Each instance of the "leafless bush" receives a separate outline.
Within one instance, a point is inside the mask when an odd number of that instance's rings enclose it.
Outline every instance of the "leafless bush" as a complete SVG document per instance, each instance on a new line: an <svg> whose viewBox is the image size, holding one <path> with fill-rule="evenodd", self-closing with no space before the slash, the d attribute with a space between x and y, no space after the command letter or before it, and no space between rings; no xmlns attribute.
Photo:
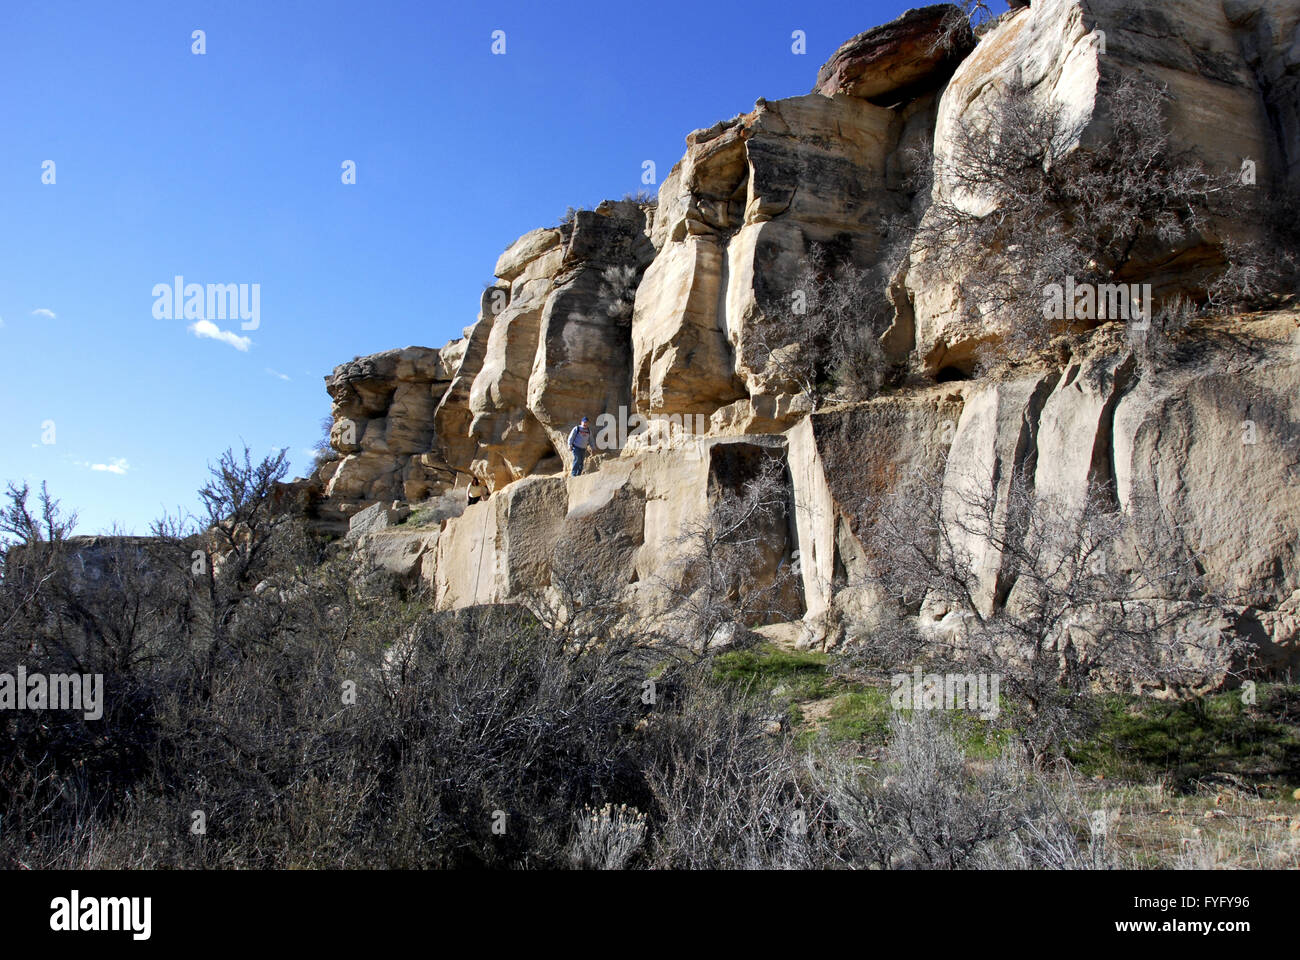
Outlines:
<svg viewBox="0 0 1300 960"><path fill-rule="evenodd" d="M0 670L48 670L61 662L46 637L78 629L107 634L122 612L109 598L120 593L126 608L146 609L156 596L173 596L189 614L173 623L138 619L142 656L109 679L104 720L5 711L0 722L0 862L11 866L304 867L564 866L584 849L592 866L600 830L581 839L574 813L599 802L646 812L619 825L646 838L661 829L670 812L655 802L656 783L684 783L673 759L702 746L689 738L713 725L744 732L745 773L791 771L781 740L763 737L750 704L682 694L708 666L669 661L605 619L599 602L548 622L521 608L482 608L451 614L429 614L392 596L364 597L352 590L348 551L322 552L289 521L273 520L258 502L276 469L223 457L207 490L213 526L189 541L159 538L152 547L170 549L138 578L132 565L104 593L82 592L74 607L42 594L0 646ZM228 557L217 569L217 606L207 605L208 577L194 574L188 545L206 546L223 535ZM641 840L605 844L600 865L626 867L648 854ZM7 611L27 595L11 593L23 557L10 555L0 594ZM212 612L227 611L217 655L211 656ZM642 696L651 676L664 694L657 703ZM60 577L68 557L49 566Z"/></svg>
<svg viewBox="0 0 1300 960"><path fill-rule="evenodd" d="M758 623L792 619L797 614L789 599L798 586L792 564L771 556L773 542L784 542L791 506L784 462L769 452L758 454L758 467L752 475L734 487L721 482L715 474L710 491L710 508L706 516L685 522L673 544L677 552L658 581L675 597L674 610L670 619L676 635L698 653L707 654L729 637Z"/></svg>
<svg viewBox="0 0 1300 960"><path fill-rule="evenodd" d="M527 601L527 606L547 630L564 645L579 648L587 644L607 642L613 638L634 642L647 642L652 638L642 628L635 628L625 592L627 585L602 557L588 553L586 541L571 532L560 537L551 553L549 586L532 592Z"/></svg>
<svg viewBox="0 0 1300 960"><path fill-rule="evenodd" d="M334 448L331 441L331 435L333 427L333 418L328 416L322 419L320 424L323 434L314 447L313 473L324 466L339 459L341 455Z"/></svg>
<svg viewBox="0 0 1300 960"><path fill-rule="evenodd" d="M1129 323L1128 336L1138 362L1143 373L1156 373L1167 367L1174 358L1178 336L1188 327L1198 310L1186 296L1178 295L1165 302L1155 316L1143 323Z"/></svg>
<svg viewBox="0 0 1300 960"><path fill-rule="evenodd" d="M604 303L607 316L624 326L631 324L639 278L639 273L633 265L609 266L602 274L602 283L599 290L599 300Z"/></svg>
<svg viewBox="0 0 1300 960"><path fill-rule="evenodd" d="M919 710L908 720L895 713L890 719L890 743L883 763L860 773L851 766L832 768L824 774L826 787L840 817L850 824L859 856L886 869L954 869L968 865L982 846L1008 836L1016 824L1014 806L1025 787L1022 771L1011 764L995 764L981 777L973 773L961 748L935 715Z"/></svg>
<svg viewBox="0 0 1300 960"><path fill-rule="evenodd" d="M0 510L0 578L5 588L0 594L0 641L21 625L20 618L30 617L37 608L41 592L46 589L59 570L61 555L59 548L75 528L77 515L63 513L58 501L50 496L44 482L34 510L29 504L31 490L26 482L20 487L10 483L7 488L6 499Z"/></svg>
<svg viewBox="0 0 1300 960"><path fill-rule="evenodd" d="M827 757L812 765L815 780L833 808L853 862L887 869L1056 868L1104 867L1112 863L1098 842L1080 843L1081 812L1022 762L1020 754L1008 751L989 763L972 764L940 714L919 710L909 716L891 715L889 744L879 765L863 767L839 757Z"/></svg>
<svg viewBox="0 0 1300 960"><path fill-rule="evenodd" d="M659 817L652 841L651 865L662 868L718 869L805 868L828 865L825 810L806 789L790 742L764 734L761 715L753 703L730 692L709 687L697 677L687 677L670 698L672 709L650 715L646 736L650 753L648 777Z"/></svg>
<svg viewBox="0 0 1300 960"><path fill-rule="evenodd" d="M870 271L859 268L846 258L833 256L826 246L813 245L807 262L775 304L779 304L763 321L747 326L745 350L750 367L775 374L808 399L815 410L833 390L850 398L863 398L876 394L889 371L879 337L893 320L893 308L885 295L890 257L883 254L879 265Z"/></svg>
<svg viewBox="0 0 1300 960"><path fill-rule="evenodd" d="M1043 870L1096 870L1128 868L1134 865L1112 839L1115 818L1106 809L1097 809L1086 802L1077 776L1066 762L1060 761L1055 770L1033 771L1026 800L1018 815L1019 826L1004 841L989 843L974 860L980 869ZM1022 755L1004 752L1002 763L1020 764Z"/></svg>
<svg viewBox="0 0 1300 960"><path fill-rule="evenodd" d="M1300 293L1300 198L1295 192L1273 184L1246 190L1241 208L1246 218L1260 228L1260 235L1249 239L1233 238L1224 243L1226 270L1209 284L1207 304L1222 313L1271 306L1275 297Z"/></svg>
<svg viewBox="0 0 1300 960"><path fill-rule="evenodd" d="M1172 148L1162 110L1167 91L1154 82L1126 79L1104 94L1109 131L1104 150L1078 146L1079 132L1058 109L1038 104L1028 87L1011 87L993 112L960 119L948 150L935 154L934 175L946 187L928 208L917 233L917 247L923 251L926 276L955 278L970 318L999 321L1008 331L1001 347L1013 357L1038 350L1067 325L1044 309L1044 290L1072 276L1079 284L1132 283L1134 273L1156 253L1212 235L1214 218L1239 209L1245 195L1237 176L1210 172L1193 154Z"/></svg>
<svg viewBox="0 0 1300 960"><path fill-rule="evenodd" d="M903 636L923 619L935 623L925 631L932 656L999 676L1016 716L1023 745L1038 760L1092 726L1088 695L1098 683L1121 686L1154 685L1177 690L1232 670L1250 648L1243 639L1213 640L1185 628L1195 615L1225 610L1230 602L1206 589L1197 560L1179 531L1165 523L1156 511L1137 502L1122 512L1107 488L1097 485L1077 504L1037 493L1024 471L1004 483L964 482L960 476L920 471L870 508L874 517L867 540L872 546L870 584L894 600Z"/></svg>
<svg viewBox="0 0 1300 960"><path fill-rule="evenodd" d="M972 29L977 35L988 28L998 15L994 14L990 3L985 0L960 0L942 21L939 31L931 42L931 49L938 51L951 51L963 42L968 44ZM1009 3L1009 7L1024 5L1025 0Z"/></svg>

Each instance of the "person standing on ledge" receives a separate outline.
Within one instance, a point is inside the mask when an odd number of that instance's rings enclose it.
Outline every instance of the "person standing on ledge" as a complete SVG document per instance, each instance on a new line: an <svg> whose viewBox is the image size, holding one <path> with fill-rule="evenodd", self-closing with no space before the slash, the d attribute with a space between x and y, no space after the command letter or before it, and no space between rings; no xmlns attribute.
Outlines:
<svg viewBox="0 0 1300 960"><path fill-rule="evenodd" d="M486 498L488 491L486 485L477 477L473 477L467 489L467 505L472 505Z"/></svg>
<svg viewBox="0 0 1300 960"><path fill-rule="evenodd" d="M591 438L588 423L588 418L584 416L579 424L572 429L568 438L568 445L573 455L573 463L571 475L576 477L582 473L583 465L591 443Z"/></svg>

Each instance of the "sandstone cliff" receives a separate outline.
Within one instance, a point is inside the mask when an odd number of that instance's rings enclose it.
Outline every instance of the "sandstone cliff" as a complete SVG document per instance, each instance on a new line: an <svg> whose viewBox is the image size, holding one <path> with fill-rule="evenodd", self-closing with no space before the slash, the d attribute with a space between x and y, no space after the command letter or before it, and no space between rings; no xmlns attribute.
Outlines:
<svg viewBox="0 0 1300 960"><path fill-rule="evenodd" d="M344 363L325 382L333 403L335 460L302 484L319 498L319 517L339 528L374 503L437 501L436 522L365 532L375 564L429 587L431 602L444 609L511 600L550 586L557 544L589 557L650 616L670 607L681 532L703 516L753 447L782 460L791 508L786 526L769 530L756 585L797 563L804 641L836 642L843 619L869 621L878 600L855 577L870 550L863 511L906 476L928 470L945 475L945 503L968 488L999 492L1018 471L1067 503L1106 483L1121 505L1155 501L1191 538L1209 583L1238 599L1234 617L1207 626L1259 642L1265 666L1295 664L1300 621L1300 503L1293 494L1300 457L1296 312L1280 310L1192 328L1192 343L1159 371L1143 362L1115 322L1079 332L1056 354L1024 359L982 379L961 379L976 348L1003 335L996 325L972 323L954 276L936 275L916 245L887 280L894 317L880 340L894 373L880 397L816 409L776 364L751 363L750 341L768 333L813 245L834 248L847 263L878 271L896 223L958 188L940 176L919 196L916 165L943 153L958 124L995 106L1013 80L1069 122L1071 149L1105 151L1108 128L1105 92L1130 74L1151 77L1168 86L1170 138L1229 171L1252 158L1264 178L1300 185L1300 7L1283 0L1034 0L1005 14L977 39L949 4L923 8L850 39L820 70L812 94L756 103L750 111L693 133L654 202L613 201L522 237L502 253L476 321L442 349L410 347ZM568 478L565 433L580 415L620 414L687 416L685 422L603 448L580 478ZM1138 273L1165 292L1190 291L1226 236L1253 226L1229 223L1180 247L1146 251ZM1013 602L1014 577L995 554L981 555L984 606ZM493 496L465 510L458 505L471 475L487 481ZM920 619L936 637L955 627L946 610L926 607ZM997 209L995 194L963 198L976 209Z"/></svg>

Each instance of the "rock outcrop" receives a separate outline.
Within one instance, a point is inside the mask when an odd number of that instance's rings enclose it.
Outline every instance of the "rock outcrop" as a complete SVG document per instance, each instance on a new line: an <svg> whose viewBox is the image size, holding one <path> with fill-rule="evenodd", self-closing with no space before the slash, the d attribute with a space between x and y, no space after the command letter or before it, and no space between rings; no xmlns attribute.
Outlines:
<svg viewBox="0 0 1300 960"><path fill-rule="evenodd" d="M1122 509L1153 502L1188 537L1213 588L1238 599L1231 617L1205 628L1251 635L1272 667L1296 663L1300 617L1300 502L1296 498L1298 392L1294 312L1240 319L1223 328L1202 328L1161 373L1145 364L1113 324L1079 335L1056 361L1039 356L987 378L938 383L1004 331L969 318L953 276L936 276L915 246L896 273L883 258L898 239L891 225L957 188L939 176L930 196L915 196L914 175L949 145L957 126L993 108L1015 82L1063 118L1078 150L1104 150L1108 126L1104 94L1126 76L1147 76L1168 84L1170 137L1214 166L1236 169L1246 157L1294 186L1300 177L1300 9L1284 0L1036 0L1013 8L976 39L952 5L928 6L852 38L822 67L812 94L756 103L751 111L687 135L685 154L661 184L657 202L612 201L521 237L500 256L476 321L442 349L410 347L344 363L327 380L335 421L330 440L341 457L309 479L321 518L341 532L348 518L378 503L355 548L409 589L425 585L439 610L519 601L582 571L653 618L666 615L690 578L673 564L683 555L683 534L702 522L727 483L742 484L756 458L777 457L784 465L791 510L767 531L750 583L757 590L798 566L788 606L804 613L803 639L835 642L834 622L880 616L883 599L862 586L874 506L918 472L944 476L943 511L956 517L971 492L1005 496L1016 474L1067 504L1109 487ZM799 350L801 343L771 343L814 244L882 278L896 313L880 345L894 372L881 397L816 409L794 381L753 345ZM613 430L580 478L567 477L566 431L581 417L676 417L674 424ZM1215 237L1203 236L1200 251L1149 250L1146 268L1167 289L1179 289L1212 258ZM984 544L968 543L982 579L976 603L986 613L1009 601L1017 574ZM394 522L392 501L428 502L457 505L418 527ZM459 511L471 476L487 482L491 498ZM940 634L953 626L948 610L930 605L920 619ZM981 210L997 210L995 193L966 199Z"/></svg>
<svg viewBox="0 0 1300 960"><path fill-rule="evenodd" d="M820 71L813 92L829 96L842 93L886 106L912 99L941 85L976 45L969 21L949 4L939 4L909 11L893 22L874 28L856 36L842 45Z"/></svg>
<svg viewBox="0 0 1300 960"><path fill-rule="evenodd" d="M1153 80L1166 86L1169 137L1174 150L1193 150L1210 170L1227 175L1240 170L1244 161L1254 161L1259 183L1269 182L1275 174L1295 185L1297 164L1297 75L1289 63L1299 16L1294 4L1261 1L1182 0L1172 3L1133 3L1129 0L1039 0L1005 15L958 67L943 91L933 132L934 151L939 155L950 154L961 125L979 125L998 113L1012 86L1026 87L1037 106L1056 114L1070 141L1057 147L1106 153L1112 126L1105 94L1127 78ZM916 356L928 371L968 365L975 348L1000 336L996 314L973 319L959 292L960 277L927 269L925 251L914 247L905 285L913 316ZM1156 248L1140 256L1128 269L1165 296L1200 290L1206 265L1218 264L1216 238L1208 237L1188 248ZM971 194L968 183L956 184L938 175L933 194L953 199L960 207L983 214L998 208L997 189ZM1222 230L1249 234L1253 223L1226 223Z"/></svg>
<svg viewBox="0 0 1300 960"><path fill-rule="evenodd" d="M317 475L325 499L321 514L327 519L347 517L361 507L378 501L421 500L454 485L454 473L440 457L432 456L437 404L452 377L441 350L418 347L408 347L362 358L340 365L326 381L326 388L333 399L331 445L342 457L321 467Z"/></svg>

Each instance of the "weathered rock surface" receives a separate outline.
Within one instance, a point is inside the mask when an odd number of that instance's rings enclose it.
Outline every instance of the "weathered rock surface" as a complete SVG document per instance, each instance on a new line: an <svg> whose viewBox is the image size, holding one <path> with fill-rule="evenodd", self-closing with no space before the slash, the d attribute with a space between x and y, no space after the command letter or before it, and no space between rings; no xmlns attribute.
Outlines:
<svg viewBox="0 0 1300 960"><path fill-rule="evenodd" d="M653 236L659 252L638 289L633 327L634 384L638 409L645 411L707 414L739 401L788 394L794 389L773 363L755 371L745 360L752 353L745 334L788 306L811 244L834 245L844 257L863 266L875 262L883 237L881 221L906 209L907 200L891 163L907 127L900 113L843 94L758 102L753 112L688 136L686 155L663 183Z"/></svg>
<svg viewBox="0 0 1300 960"><path fill-rule="evenodd" d="M1201 560L1209 587L1253 608L1276 609L1300 588L1300 395L1300 361L1292 323L1286 318L1250 330L1247 349L1207 344L1200 358L1157 378L1142 378L1119 400L1114 413L1114 471L1118 497L1125 506L1139 499L1158 504L1167 522L1176 525Z"/></svg>
<svg viewBox="0 0 1300 960"><path fill-rule="evenodd" d="M820 71L813 92L828 96L843 93L886 106L906 101L942 85L976 44L968 21L953 4L938 4L908 11L896 20L857 35L842 45Z"/></svg>
<svg viewBox="0 0 1300 960"><path fill-rule="evenodd" d="M611 461L605 469L576 478L536 477L517 483L445 524L438 545L435 606L444 610L476 603L498 603L539 595L552 585L552 576L565 576L601 598L629 600L648 616L667 616L681 590L690 591L690 568L677 562L696 548L683 533L706 518L711 500L722 490L736 490L754 474L758 458L765 453L785 459L785 443L780 436L710 440L696 447L638 453ZM793 561L794 537L785 519L762 535L763 547L749 578L759 588L775 583ZM797 587L791 583L781 601L802 613Z"/></svg>
<svg viewBox="0 0 1300 960"><path fill-rule="evenodd" d="M1105 93L1127 77L1145 77L1168 85L1168 127L1174 148L1194 149L1210 169L1227 175L1239 170L1244 159L1256 159L1261 183L1277 171L1295 183L1298 96L1295 77L1285 65L1297 16L1292 5L1262 1L1223 4L1220 0L1183 0L1166 4L1135 4L1126 0L1040 0L1001 19L956 70L942 93L934 133L935 154L949 154L960 123L976 123L997 110L1012 82L1026 86L1037 103L1057 113L1078 149L1106 151L1110 128ZM941 276L926 267L924 251L914 247L906 288L915 325L915 349L925 370L967 365L975 348L1004 334L996 316L969 317L954 276ZM1151 251L1132 265L1131 273L1154 285L1158 296L1195 291L1219 255L1213 237L1190 249ZM998 207L997 194L973 195L937 175L933 195L952 198L963 209L982 215ZM1253 223L1221 224L1224 231L1250 233Z"/></svg>
<svg viewBox="0 0 1300 960"><path fill-rule="evenodd" d="M347 539L352 540L384 530L400 522L410 514L410 507L404 504L389 505L376 503L355 513L349 520Z"/></svg>
<svg viewBox="0 0 1300 960"><path fill-rule="evenodd" d="M800 586L786 600L806 613L802 625L769 630L807 643L835 639L826 624L885 616L887 601L863 586L874 505L919 472L942 474L945 515L957 518L967 494L1005 496L1017 471L1066 505L1112 483L1121 507L1156 502L1202 557L1207 583L1237 599L1230 615L1203 628L1258 639L1270 666L1296 664L1300 618L1300 501L1295 498L1300 384L1292 314L1237 322L1230 336L1200 332L1160 374L1144 368L1115 328L1097 328L1057 364L1040 359L980 380L934 384L941 369L966 370L975 347L1003 335L995 322L969 320L952 277L930 275L919 249L885 282L897 315L880 343L901 372L881 397L818 410L777 365L753 363L755 342L772 337L814 243L879 276L895 217L925 204L908 191L931 139L942 154L958 124L997 104L1011 81L1025 83L1075 130L1079 149L1105 149L1108 124L1102 92L1126 76L1144 75L1169 84L1172 139L1228 170L1250 157L1295 185L1300 176L1300 10L1290 0L1179 0L1163 4L1105 0L1036 0L1003 16L975 42L968 30L945 30L950 4L923 8L851 39L823 66L812 95L755 103L752 110L688 135L684 155L661 184L657 205L613 201L517 239L500 257L475 322L441 350L413 347L343 363L326 382L334 404L333 446L342 456L306 483L338 529L353 516L357 555L405 589L426 586L439 610L518 601L577 575L634 604L652 623L665 623L690 575L679 566L684 535L707 516L710 502L766 455L781 457L789 474L791 516L765 532L752 584L770 584L798 560ZM681 424L619 437L576 478L567 477L565 435L578 418L620 411L690 416ZM967 543L980 572L979 607L991 612L1014 597L1016 574L982 544ZM1211 255L1207 248L1178 258L1156 251L1148 264L1153 281L1178 290ZM421 526L394 525L393 501L428 502L430 497L456 508L422 514ZM931 602L920 618L937 636L961 629L952 612ZM493 496L460 512L470 476L487 481ZM998 196L962 196L972 210L993 210Z"/></svg>
<svg viewBox="0 0 1300 960"><path fill-rule="evenodd" d="M362 566L362 580L380 579L381 583L371 586L379 590L391 588L392 582L402 589L431 589L434 585L434 575L436 568L436 552L439 536L439 529L422 529L404 530L398 527L378 531L361 536L356 543L355 554Z"/></svg>
<svg viewBox="0 0 1300 960"><path fill-rule="evenodd" d="M486 288L482 296L479 315L475 323L464 330L464 337L452 344L461 344L454 374L435 411L434 419L436 448L441 460L456 471L466 470L475 456L477 445L469 431L474 418L468 404L473 384L483 365L493 318L508 301L509 287L499 285ZM463 485L467 477L457 476L457 485Z"/></svg>
<svg viewBox="0 0 1300 960"><path fill-rule="evenodd" d="M526 235L504 254L498 265L511 275L508 301L492 316L482 365L471 385L468 404L472 418L468 432L477 444L470 470L500 486L527 476L553 451L545 430L527 408L528 383L537 349L543 311L565 257L563 242L572 231L566 227Z"/></svg>
<svg viewBox="0 0 1300 960"><path fill-rule="evenodd" d="M561 477L530 477L512 484L483 502L468 506L460 517L446 522L438 541L435 581L435 605L440 610L476 604L504 602L548 583L551 551L566 509L565 480Z"/></svg>
<svg viewBox="0 0 1300 960"><path fill-rule="evenodd" d="M790 430L790 465L794 486L797 531L803 584L810 617L821 615L836 601L860 614L870 598L851 592L865 575L860 530L870 526L880 499L892 493L900 481L921 472L942 471L965 403L962 389L945 386L925 389L906 396L880 398L855 406L813 414Z"/></svg>
<svg viewBox="0 0 1300 960"><path fill-rule="evenodd" d="M631 409L631 329L633 302L638 282L654 254L645 207L635 202L604 203L595 211L577 211L559 275L543 310L538 342L528 386L528 410L543 425L553 448L568 460L566 440L569 429L585 415L594 419L600 413Z"/></svg>
<svg viewBox="0 0 1300 960"><path fill-rule="evenodd" d="M333 400L331 442L342 458L324 466L319 475L326 500L325 517L346 517L362 506L376 501L419 500L453 485L452 473L442 464L425 456L433 446L435 409L452 376L438 349L410 347L361 358L339 366L325 383Z"/></svg>

